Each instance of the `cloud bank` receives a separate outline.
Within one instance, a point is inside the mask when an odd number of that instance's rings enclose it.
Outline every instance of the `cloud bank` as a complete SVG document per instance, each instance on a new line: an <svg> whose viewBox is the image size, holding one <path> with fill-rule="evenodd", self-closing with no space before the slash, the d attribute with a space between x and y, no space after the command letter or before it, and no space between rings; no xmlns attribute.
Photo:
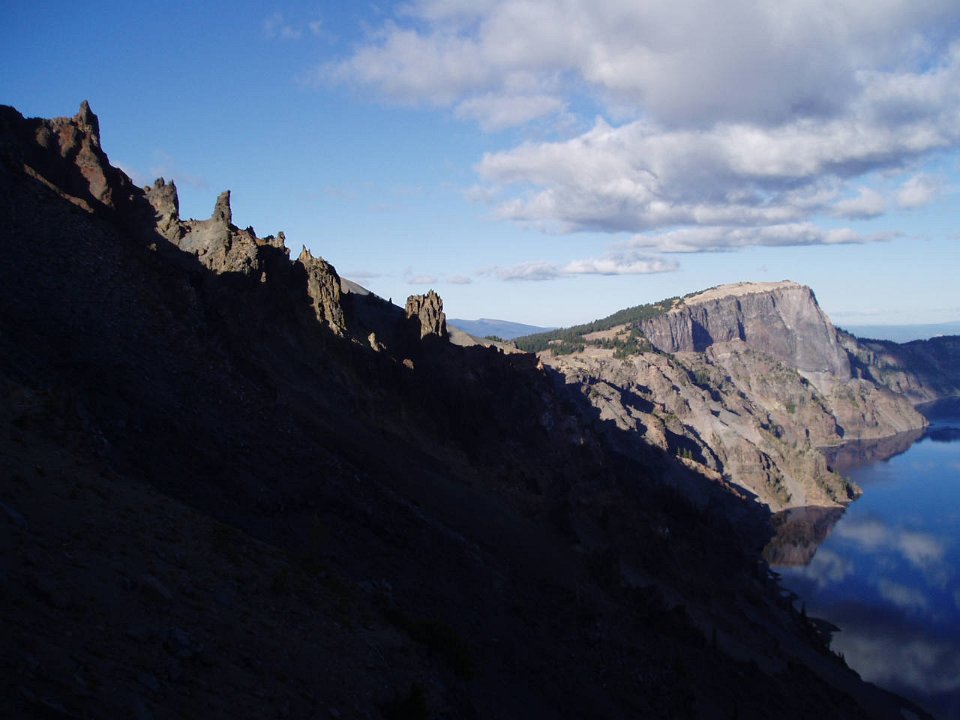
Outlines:
<svg viewBox="0 0 960 720"><path fill-rule="evenodd" d="M498 217L556 232L593 231L634 234L633 246L661 252L711 251L757 245L803 245L873 241L890 237L835 224L878 218L891 209L919 208L938 197L940 182L917 169L937 154L956 150L960 142L960 8L954 0L841 0L827 4L812 0L681 0L671 3L639 3L631 0L419 0L406 4L346 57L317 69L316 77L366 88L392 101L444 108L490 132L564 116L557 128L569 128L571 115L581 130L546 140L529 141L485 154L477 165L481 196L489 198ZM516 270L529 276L575 274L576 268L545 267ZM899 178L897 189L884 191L872 185L879 176ZM625 264L583 266L582 272L603 272Z"/></svg>

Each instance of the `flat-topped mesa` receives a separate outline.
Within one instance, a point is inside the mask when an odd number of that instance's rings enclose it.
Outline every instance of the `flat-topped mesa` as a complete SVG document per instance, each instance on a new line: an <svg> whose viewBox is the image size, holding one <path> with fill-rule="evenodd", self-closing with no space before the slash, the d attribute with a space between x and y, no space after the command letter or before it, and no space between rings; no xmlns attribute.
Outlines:
<svg viewBox="0 0 960 720"><path fill-rule="evenodd" d="M412 295L408 297L405 308L406 316L409 320L415 320L419 325L421 339L429 335L436 335L445 339L448 335L442 299L432 288L426 295Z"/></svg>
<svg viewBox="0 0 960 720"><path fill-rule="evenodd" d="M772 283L741 283L717 287L684 299L663 315L642 321L641 329L654 346L665 352L702 352L714 344L740 340L751 347L774 357L793 367L817 384L851 378L849 358L840 343L837 332L820 308L811 288L790 281Z"/></svg>

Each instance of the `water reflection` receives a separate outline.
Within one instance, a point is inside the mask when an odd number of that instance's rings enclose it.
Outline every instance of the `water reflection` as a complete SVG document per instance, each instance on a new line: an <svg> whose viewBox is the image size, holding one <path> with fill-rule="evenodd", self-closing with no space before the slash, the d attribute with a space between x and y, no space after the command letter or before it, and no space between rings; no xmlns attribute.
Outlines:
<svg viewBox="0 0 960 720"><path fill-rule="evenodd" d="M918 429L875 440L851 441L840 446L821 449L829 467L839 474L846 475L852 470L877 461L883 461L907 451L913 444L925 434L924 429Z"/></svg>
<svg viewBox="0 0 960 720"><path fill-rule="evenodd" d="M933 425L923 434L906 434L877 443L859 443L836 451L830 465L851 477L867 490L848 509L802 508L779 514L773 519L777 533L764 553L771 565L779 566L785 586L799 595L812 615L823 617L843 629L833 636L832 645L863 677L912 699L941 718L960 718L960 501L960 405L954 403L945 409L927 408Z"/></svg>
<svg viewBox="0 0 960 720"><path fill-rule="evenodd" d="M843 509L834 507L799 507L776 513L772 518L775 534L763 551L763 555L767 562L773 566L788 567L804 566L810 563L819 546L826 538L843 513Z"/></svg>

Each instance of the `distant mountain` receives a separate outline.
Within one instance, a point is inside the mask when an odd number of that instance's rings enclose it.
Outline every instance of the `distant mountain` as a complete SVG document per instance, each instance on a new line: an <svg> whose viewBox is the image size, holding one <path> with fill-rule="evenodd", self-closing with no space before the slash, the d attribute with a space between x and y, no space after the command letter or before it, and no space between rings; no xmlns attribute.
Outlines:
<svg viewBox="0 0 960 720"><path fill-rule="evenodd" d="M862 338L891 341L901 343L947 335L960 335L960 321L943 323L907 325L867 325L845 326L844 329L856 336Z"/></svg>
<svg viewBox="0 0 960 720"><path fill-rule="evenodd" d="M481 318L476 320L450 319L448 323L478 338L494 336L509 340L522 336L551 330L554 328L540 327L503 320Z"/></svg>

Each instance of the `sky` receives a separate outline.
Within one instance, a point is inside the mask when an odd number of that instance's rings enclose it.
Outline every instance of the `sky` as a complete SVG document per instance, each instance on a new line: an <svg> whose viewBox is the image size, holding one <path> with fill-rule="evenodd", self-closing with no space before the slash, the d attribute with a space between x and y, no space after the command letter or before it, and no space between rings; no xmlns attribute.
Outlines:
<svg viewBox="0 0 960 720"><path fill-rule="evenodd" d="M954 0L670 0L412 0L405 2L6 2L0 3L0 100L30 117L72 116L85 98L100 118L102 143L112 162L144 185L161 176L178 184L182 217L209 218L220 190L231 189L234 222L264 235L283 230L294 257L304 245L350 278L400 305L411 294L437 289L451 318L497 318L550 327L585 322L627 307L730 282L792 279L810 286L836 325L935 323L960 320L960 4Z"/></svg>

